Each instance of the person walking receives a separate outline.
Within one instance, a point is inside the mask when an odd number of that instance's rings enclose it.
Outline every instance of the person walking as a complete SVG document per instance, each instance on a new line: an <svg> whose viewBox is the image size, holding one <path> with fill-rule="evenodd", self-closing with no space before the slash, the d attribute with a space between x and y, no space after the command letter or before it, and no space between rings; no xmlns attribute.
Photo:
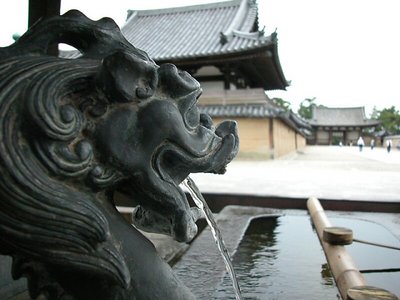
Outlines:
<svg viewBox="0 0 400 300"><path fill-rule="evenodd" d="M392 146L392 140L391 139L387 139L386 142L386 144L387 152L390 153Z"/></svg>
<svg viewBox="0 0 400 300"><path fill-rule="evenodd" d="M362 139L361 135L357 141L357 144L359 148L360 153L363 149L364 144L365 145L363 138Z"/></svg>
<svg viewBox="0 0 400 300"><path fill-rule="evenodd" d="M372 151L374 148L375 144L375 140L373 139L371 139L370 146Z"/></svg>

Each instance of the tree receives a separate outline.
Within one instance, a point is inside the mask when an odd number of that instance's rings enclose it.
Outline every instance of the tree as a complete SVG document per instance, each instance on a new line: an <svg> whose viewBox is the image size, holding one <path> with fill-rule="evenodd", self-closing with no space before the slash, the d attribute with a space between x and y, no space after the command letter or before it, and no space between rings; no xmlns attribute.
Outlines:
<svg viewBox="0 0 400 300"><path fill-rule="evenodd" d="M396 110L395 106L391 106L390 108L385 108L381 110L378 110L374 107L371 117L373 119L375 119L381 121L381 124L376 128L379 130L385 130L392 134L400 134L400 114L398 110Z"/></svg>
<svg viewBox="0 0 400 300"><path fill-rule="evenodd" d="M370 116L370 118L374 120L378 120L379 114L379 110L375 107L377 106L374 106L372 112Z"/></svg>
<svg viewBox="0 0 400 300"><path fill-rule="evenodd" d="M291 103L287 101L282 99L283 98L273 98L272 100L274 104L275 104L279 107L281 108L285 111L291 111Z"/></svg>
<svg viewBox="0 0 400 300"><path fill-rule="evenodd" d="M307 98L300 103L300 106L298 110L298 114L302 117L306 119L311 119L312 117L312 111L313 107L317 106L315 102L316 98L314 97L312 98Z"/></svg>

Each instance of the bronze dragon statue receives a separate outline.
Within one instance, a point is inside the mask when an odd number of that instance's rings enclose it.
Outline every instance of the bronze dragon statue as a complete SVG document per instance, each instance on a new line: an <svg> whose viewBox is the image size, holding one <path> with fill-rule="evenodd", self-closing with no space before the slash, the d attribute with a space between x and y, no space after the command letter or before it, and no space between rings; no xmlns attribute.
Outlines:
<svg viewBox="0 0 400 300"><path fill-rule="evenodd" d="M43 295L49 299L194 299L193 295L176 277L169 266L158 255L153 245L117 211L111 193L121 191L138 204L133 217L136 228L172 235L177 241L190 241L197 232L195 209L190 207L184 193L178 186L191 172L222 173L238 151L238 138L235 121L225 121L215 128L209 116L199 113L197 102L201 92L200 84L186 72L178 70L173 64L158 65L144 52L131 45L123 36L114 21L108 18L92 21L78 11L70 11L64 15L44 20L36 24L13 45L0 49L0 254L13 256L12 274L14 278L26 277L31 298ZM56 43L67 43L82 53L75 60L46 55L49 46Z"/></svg>

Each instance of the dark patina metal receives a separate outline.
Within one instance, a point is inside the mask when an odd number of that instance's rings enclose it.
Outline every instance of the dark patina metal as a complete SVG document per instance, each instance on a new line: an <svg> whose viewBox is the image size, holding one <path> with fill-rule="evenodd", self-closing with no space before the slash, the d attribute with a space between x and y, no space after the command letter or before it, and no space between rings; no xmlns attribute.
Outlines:
<svg viewBox="0 0 400 300"><path fill-rule="evenodd" d="M13 45L0 49L0 223L0 253L13 257L12 274L14 278L27 277L30 296L34 298L41 294L53 299L190 299L194 296L175 276L168 265L157 254L153 245L118 213L110 195L114 191L121 191L139 203L132 218L137 228L172 235L177 241L190 241L197 232L196 217L178 184L192 172L222 173L238 151L238 140L235 123L227 120L215 128L207 115L200 115L196 104L201 92L199 83L188 74L169 64L158 66L143 52L127 42L114 22L109 17L93 22L77 11L70 11L64 15L39 22L34 26ZM72 60L46 55L48 47L58 43L70 44L81 52L81 57Z"/></svg>

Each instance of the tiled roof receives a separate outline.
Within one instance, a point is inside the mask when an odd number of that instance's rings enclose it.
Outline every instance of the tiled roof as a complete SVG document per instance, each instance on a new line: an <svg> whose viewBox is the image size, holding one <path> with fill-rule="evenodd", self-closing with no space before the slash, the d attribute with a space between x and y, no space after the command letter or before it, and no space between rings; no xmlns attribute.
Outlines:
<svg viewBox="0 0 400 300"><path fill-rule="evenodd" d="M247 85L252 88L261 88L268 90L285 89L289 84L285 77L280 64L278 53L278 43L276 31L267 37L258 27L258 8L255 0L233 0L221 2L181 7L150 10L129 10L126 23L122 26L121 31L128 41L136 47L145 51L157 64L172 63L179 68L190 72L203 66L228 64L235 69L239 75L246 79ZM60 51L60 56L66 58L75 58L80 56L79 51Z"/></svg>
<svg viewBox="0 0 400 300"><path fill-rule="evenodd" d="M243 52L276 44L276 35L264 36L263 32L258 30L257 19L257 3L253 0L235 0L230 1L183 7L152 10L141 10L129 11L127 22L122 28L123 35L135 46L146 51L155 61L160 61L211 56Z"/></svg>
<svg viewBox="0 0 400 300"><path fill-rule="evenodd" d="M205 113L213 117L227 117L233 118L238 117L255 118L276 117L280 112L280 110L270 106L266 104L237 104L235 105L199 105L199 109L201 113Z"/></svg>
<svg viewBox="0 0 400 300"><path fill-rule="evenodd" d="M310 131L312 130L312 128L308 121L304 119L298 115L292 112L288 112L290 113L287 113L289 119L298 127L300 127L306 129Z"/></svg>
<svg viewBox="0 0 400 300"><path fill-rule="evenodd" d="M311 125L316 126L374 126L379 124L379 121L368 119L366 118L365 113L364 107L337 108L319 107L313 107L313 118L309 121Z"/></svg>
<svg viewBox="0 0 400 300"><path fill-rule="evenodd" d="M287 112L282 109L270 104L271 103L265 102L267 103L247 104L225 105L199 105L199 109L201 113L205 113L214 118L278 118L284 122L288 126L302 135L306 136L311 134L311 127L305 120L301 119L292 112Z"/></svg>

